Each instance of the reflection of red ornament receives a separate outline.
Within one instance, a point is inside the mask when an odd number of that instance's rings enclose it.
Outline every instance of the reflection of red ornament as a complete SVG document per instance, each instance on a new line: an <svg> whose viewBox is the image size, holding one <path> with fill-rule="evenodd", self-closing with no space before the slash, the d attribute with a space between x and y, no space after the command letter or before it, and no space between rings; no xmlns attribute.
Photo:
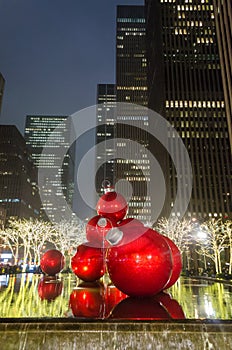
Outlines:
<svg viewBox="0 0 232 350"><path fill-rule="evenodd" d="M38 293L41 299L50 301L55 299L57 297L62 293L63 286L63 282L60 280L56 279L56 277L52 276L54 277L44 276L40 281L38 285Z"/></svg>
<svg viewBox="0 0 232 350"><path fill-rule="evenodd" d="M51 250L46 251L43 255L41 259L40 265L41 269L45 274L53 276L61 271L64 267L65 263L65 259L63 255L60 251L55 249L51 249Z"/></svg>
<svg viewBox="0 0 232 350"><path fill-rule="evenodd" d="M84 281L89 282L95 281L102 277L104 273L104 258L103 249L89 246L82 244L77 247L77 252L72 258L71 262L71 266L73 271L78 277Z"/></svg>
<svg viewBox="0 0 232 350"><path fill-rule="evenodd" d="M169 280L172 269L172 260L169 246L163 237L155 231L151 229L147 229L147 232L138 238L127 244L113 247L108 250L107 257L107 266L110 277L114 285L124 293L131 296L151 296L161 291Z"/></svg>
<svg viewBox="0 0 232 350"><path fill-rule="evenodd" d="M136 298L128 297L119 303L113 310L110 316L111 319L120 319L141 320L170 320L170 316L166 310L153 298Z"/></svg>
<svg viewBox="0 0 232 350"><path fill-rule="evenodd" d="M127 295L123 293L113 285L109 285L106 287L105 294L105 313L106 317L109 315L112 310L119 302L127 297Z"/></svg>
<svg viewBox="0 0 232 350"><path fill-rule="evenodd" d="M108 218L112 218L116 220L117 221L122 220L125 216L127 212L128 208L128 205L124 197L120 194L114 191L109 191L111 192L107 192L103 195L101 197L98 201L96 208L98 215L100 215Z"/></svg>
<svg viewBox="0 0 232 350"><path fill-rule="evenodd" d="M165 239L169 246L171 250L171 253L173 262L173 266L171 276L169 281L165 287L165 289L169 288L177 281L180 276L182 269L182 263L181 254L178 248L172 240L165 236L162 237Z"/></svg>
<svg viewBox="0 0 232 350"><path fill-rule="evenodd" d="M112 228L118 225L117 224L115 220L116 219L110 218L112 219L101 217L103 216L97 215L90 219L86 226L86 237L89 242L90 242L89 246L95 246L102 247L108 245L106 241L105 242L105 237L108 231Z"/></svg>
<svg viewBox="0 0 232 350"><path fill-rule="evenodd" d="M124 227L137 229L136 228L144 227L143 223L137 219L133 218L127 218L122 220L118 223L118 227L122 227L122 228Z"/></svg>
<svg viewBox="0 0 232 350"><path fill-rule="evenodd" d="M155 296L155 298L168 312L170 316L174 319L185 319L185 316L182 308L180 304L175 300L171 298L169 294L162 292Z"/></svg>
<svg viewBox="0 0 232 350"><path fill-rule="evenodd" d="M88 283L84 282L86 283L81 283L78 287L74 289L70 296L69 304L72 310L72 312L75 317L96 318L102 318L104 310L103 287L96 283Z"/></svg>

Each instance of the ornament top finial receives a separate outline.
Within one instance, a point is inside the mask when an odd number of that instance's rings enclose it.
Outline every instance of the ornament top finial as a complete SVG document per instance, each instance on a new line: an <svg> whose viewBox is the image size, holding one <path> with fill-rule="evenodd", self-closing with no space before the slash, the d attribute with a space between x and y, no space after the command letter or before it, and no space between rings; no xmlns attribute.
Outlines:
<svg viewBox="0 0 232 350"><path fill-rule="evenodd" d="M102 187L104 191L104 193L111 192L115 191L114 190L114 187L113 186L109 180L104 180L102 183Z"/></svg>

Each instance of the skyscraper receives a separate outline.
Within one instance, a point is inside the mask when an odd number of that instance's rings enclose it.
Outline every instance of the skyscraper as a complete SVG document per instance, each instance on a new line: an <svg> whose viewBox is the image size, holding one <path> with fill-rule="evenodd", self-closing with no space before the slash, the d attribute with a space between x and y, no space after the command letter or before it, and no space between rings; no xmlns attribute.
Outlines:
<svg viewBox="0 0 232 350"><path fill-rule="evenodd" d="M29 217L39 218L40 202L36 177L37 172L23 137L15 126L7 125L1 125L0 128L0 203L1 219L3 225L5 220L5 219L10 217L25 218L31 218Z"/></svg>
<svg viewBox="0 0 232 350"><path fill-rule="evenodd" d="M232 151L232 2L229 0L222 1L218 0L213 1L216 31L218 42L219 53L221 68L222 80L224 93L225 105L225 110L227 118L229 136L231 149Z"/></svg>
<svg viewBox="0 0 232 350"><path fill-rule="evenodd" d="M30 147L33 161L37 167L44 170L43 174L44 178L39 180L44 183L39 183L40 191L43 191L42 211L53 221L58 221L65 218L65 206L62 199L65 198L70 207L72 206L73 195L74 191L74 171L75 151L74 144L69 149L69 144L71 131L68 123L67 122L67 116L49 116L31 115L26 118L25 134L26 144ZM63 151L65 155L63 159L62 158Z"/></svg>
<svg viewBox="0 0 232 350"><path fill-rule="evenodd" d="M127 102L142 106L147 106L147 73L146 46L146 32L144 6L117 6L117 29L116 52L116 78L117 102ZM151 220L151 199L146 190L147 183L147 179L150 175L150 164L145 153L142 153L138 146L130 155L127 155L127 159L118 159L116 163L116 181L125 180L129 182L132 186L131 190L132 194L129 203L129 216L136 217L144 221ZM141 143L144 147L148 147L148 135L146 131L148 127L148 116L144 114L144 108L133 108L133 115L131 115L132 111L130 106L124 106L121 111L117 109L117 125L115 134L117 138L128 139ZM126 154L123 149L128 150L127 143L118 141L116 145L117 149ZM140 127L134 128L132 125L127 125L126 120L129 124L133 120L139 122ZM129 196L128 186L122 185L122 191ZM124 123L120 123L123 119Z"/></svg>
<svg viewBox="0 0 232 350"><path fill-rule="evenodd" d="M114 156L114 146L112 149L112 144L108 146L106 141L114 138L115 134L115 118L113 110L114 110L116 103L116 84L98 84L97 89L97 105L98 103L97 112L97 132L96 143L100 146L97 148L96 163L97 170L96 179L96 189L99 194L103 192L104 181L109 181L112 185L114 182L114 163L115 165ZM105 123L101 125L98 123Z"/></svg>
<svg viewBox="0 0 232 350"><path fill-rule="evenodd" d="M0 114L1 112L2 102L4 90L5 80L0 72Z"/></svg>
<svg viewBox="0 0 232 350"><path fill-rule="evenodd" d="M161 113L178 131L189 153L193 170L193 189L188 211L189 216L202 219L210 217L226 217L231 215L230 198L232 192L230 178L230 151L228 129L228 123L225 107L232 95L226 97L223 91L223 82L226 78L222 76L222 67L220 63L219 52L223 50L216 34L215 12L220 8L215 8L216 2L212 0L203 1L195 0L188 1L176 0L146 0L147 16L148 68L149 86L149 107ZM176 186L175 169L170 165L170 181L168 185L172 202L176 194Z"/></svg>

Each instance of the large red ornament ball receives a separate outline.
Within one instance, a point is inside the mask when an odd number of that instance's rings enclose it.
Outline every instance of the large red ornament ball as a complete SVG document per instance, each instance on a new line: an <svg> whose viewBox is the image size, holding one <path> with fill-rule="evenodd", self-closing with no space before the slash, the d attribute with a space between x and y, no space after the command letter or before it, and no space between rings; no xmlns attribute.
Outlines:
<svg viewBox="0 0 232 350"><path fill-rule="evenodd" d="M127 214L128 206L126 199L120 194L114 191L109 191L102 195L98 201L96 208L98 214L107 218L114 219L118 221L122 220L126 215Z"/></svg>
<svg viewBox="0 0 232 350"><path fill-rule="evenodd" d="M60 279L59 281L55 276L44 276L40 281L38 285L38 293L41 299L51 301L57 298L62 292L63 287L63 283Z"/></svg>
<svg viewBox="0 0 232 350"><path fill-rule="evenodd" d="M147 229L147 232L136 239L127 244L113 247L108 250L107 257L107 264L108 272L113 284L124 293L130 296L142 297L155 295L162 290L169 280L172 270L172 259L169 246L163 237L155 231L151 229Z"/></svg>
<svg viewBox="0 0 232 350"><path fill-rule="evenodd" d="M63 255L60 251L55 249L51 249L51 250L46 251L43 255L41 259L40 265L41 269L45 274L53 276L60 272L64 267L65 263L65 259Z"/></svg>
<svg viewBox="0 0 232 350"><path fill-rule="evenodd" d="M104 272L104 253L103 249L89 246L85 244L82 244L77 247L77 253L72 257L71 262L71 266L74 273L77 276L82 280L87 282L91 282L95 281L99 279L103 276Z"/></svg>
<svg viewBox="0 0 232 350"><path fill-rule="evenodd" d="M95 282L88 283L84 282L79 285L73 291L70 296L69 302L69 306L71 307L72 312L75 317L96 318L102 318L104 315L104 291L103 287Z"/></svg>
<svg viewBox="0 0 232 350"><path fill-rule="evenodd" d="M105 239L105 238L109 230L114 227L118 225L117 224L114 218L111 218L111 219L103 217L99 215L97 215L90 219L86 226L86 237L90 244L88 245L92 246L101 247L105 247L109 245Z"/></svg>
<svg viewBox="0 0 232 350"><path fill-rule="evenodd" d="M182 261L181 254L179 249L172 240L165 236L162 237L165 239L169 246L171 250L171 253L173 262L173 266L171 276L169 281L165 287L165 289L169 288L173 285L174 285L180 276L182 269Z"/></svg>

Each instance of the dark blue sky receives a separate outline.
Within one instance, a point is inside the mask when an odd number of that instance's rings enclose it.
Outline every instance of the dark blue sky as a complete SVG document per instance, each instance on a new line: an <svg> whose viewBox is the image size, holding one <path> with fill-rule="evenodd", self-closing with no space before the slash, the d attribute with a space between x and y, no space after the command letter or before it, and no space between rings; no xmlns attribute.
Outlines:
<svg viewBox="0 0 232 350"><path fill-rule="evenodd" d="M23 133L25 116L29 114L68 115L96 103L96 83L114 82L115 76L115 61L116 5L143 5L143 0L0 0L0 35L1 39L0 60L0 69L6 81L2 112L0 119L1 124L15 124Z"/></svg>

